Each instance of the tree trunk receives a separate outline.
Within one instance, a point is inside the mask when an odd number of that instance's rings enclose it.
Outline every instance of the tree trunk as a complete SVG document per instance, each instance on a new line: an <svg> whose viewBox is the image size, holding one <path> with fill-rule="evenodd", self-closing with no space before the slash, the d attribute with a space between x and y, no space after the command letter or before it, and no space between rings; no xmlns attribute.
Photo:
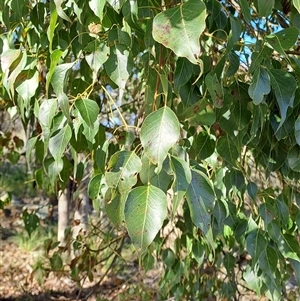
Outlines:
<svg viewBox="0 0 300 301"><path fill-rule="evenodd" d="M60 243L59 247L64 247L67 245L67 241L65 235L65 231L66 229L69 225L69 216L70 196L70 187L69 182L64 190L65 191L59 190L58 195L58 240Z"/></svg>

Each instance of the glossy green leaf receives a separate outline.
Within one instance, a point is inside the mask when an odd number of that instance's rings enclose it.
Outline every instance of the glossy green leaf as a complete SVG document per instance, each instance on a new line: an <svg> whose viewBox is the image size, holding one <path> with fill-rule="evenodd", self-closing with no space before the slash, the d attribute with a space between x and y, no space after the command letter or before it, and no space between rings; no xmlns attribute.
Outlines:
<svg viewBox="0 0 300 301"><path fill-rule="evenodd" d="M267 73L264 68L260 67L254 72L253 76L253 80L252 83L249 87L248 92L250 96L253 100L254 104L258 105L259 104L264 100L264 96L270 93L271 88L270 83L270 79Z"/></svg>
<svg viewBox="0 0 300 301"><path fill-rule="evenodd" d="M160 229L167 214L167 199L165 194L158 188L149 184L148 186L143 186L137 187L130 191L125 206L125 221L128 232L131 239L136 248L142 253L144 252L154 239Z"/></svg>
<svg viewBox="0 0 300 301"><path fill-rule="evenodd" d="M246 241L247 249L252 258L253 265L257 263L261 255L265 250L268 244L268 242L264 234L261 230L257 229L255 230L250 232L246 239Z"/></svg>
<svg viewBox="0 0 300 301"><path fill-rule="evenodd" d="M67 16L62 7L62 4L66 1L64 0L54 0L55 6L56 4L56 9L57 13L59 16L60 17L65 20L71 22L70 18Z"/></svg>
<svg viewBox="0 0 300 301"><path fill-rule="evenodd" d="M69 125L66 125L66 126L58 131L55 135L50 138L49 143L49 150L55 160L60 159L65 151L68 144L71 138L72 134L72 133L71 129Z"/></svg>
<svg viewBox="0 0 300 301"><path fill-rule="evenodd" d="M153 37L157 42L174 51L175 54L180 57L184 57L194 64L198 64L198 59L200 55L200 48L199 39L205 28L206 8L204 3L200 0L191 0L173 8L167 9L156 15L153 21Z"/></svg>
<svg viewBox="0 0 300 301"><path fill-rule="evenodd" d="M281 232L278 236L278 238L277 242L278 248L281 253L285 258L289 258L295 260L300 263L300 254L299 243L295 237L295 236L288 234L281 234Z"/></svg>
<svg viewBox="0 0 300 301"><path fill-rule="evenodd" d="M99 109L98 105L94 100L88 99L79 99L75 101L75 106L79 112L82 118L86 123L89 127L93 127L93 126L97 119L99 113Z"/></svg>
<svg viewBox="0 0 300 301"><path fill-rule="evenodd" d="M89 5L91 9L100 20L101 21L102 21L103 15L103 10L105 6L105 1L93 0L89 0Z"/></svg>
<svg viewBox="0 0 300 301"><path fill-rule="evenodd" d="M63 52L63 51L59 49L55 49L50 55L50 66L46 79L46 92L50 91L49 90L49 87L53 73L54 73L55 68L60 60L62 56Z"/></svg>
<svg viewBox="0 0 300 301"><path fill-rule="evenodd" d="M42 126L50 128L57 109L57 100L55 99L45 99L42 103L39 109L39 113L38 118L39 122Z"/></svg>
<svg viewBox="0 0 300 301"><path fill-rule="evenodd" d="M295 122L295 138L298 145L300 146L300 116L298 116L297 120Z"/></svg>
<svg viewBox="0 0 300 301"><path fill-rule="evenodd" d="M247 266L243 273L243 277L245 281L246 286L250 288L251 290L255 291L256 295L259 296L261 295L262 285L263 285L261 277L258 277L257 273L253 270L252 270L250 266Z"/></svg>
<svg viewBox="0 0 300 301"><path fill-rule="evenodd" d="M200 171L192 170L192 179L186 193L186 198L190 209L192 221L198 228L202 230L208 241L212 246L213 242L211 224L211 217L215 202L215 196L214 191L210 182L206 175Z"/></svg>
<svg viewBox="0 0 300 301"><path fill-rule="evenodd" d="M64 93L65 83L66 75L69 70L73 67L74 63L64 63L66 64L61 64L56 66L51 77L50 82L56 95L58 96Z"/></svg>
<svg viewBox="0 0 300 301"><path fill-rule="evenodd" d="M191 182L192 177L190 168L188 163L181 159L176 157L171 156L171 158L170 162L172 170L174 174L174 181L172 185L174 195L173 197L172 212L174 216L178 208L180 202L185 195L188 188Z"/></svg>
<svg viewBox="0 0 300 301"><path fill-rule="evenodd" d="M132 71L133 66L132 57L129 52L129 51L126 46L119 44L115 44L117 45L113 45L110 49L110 54L107 61L104 64L108 75L111 79L119 88L124 89L127 81Z"/></svg>
<svg viewBox="0 0 300 301"><path fill-rule="evenodd" d="M143 124L141 128L140 136L141 142L146 154L151 162L158 165L160 171L163 162L167 156L169 149L176 143L179 138L180 134L180 125L176 115L170 108L164 106L164 107L148 115L145 119Z"/></svg>
<svg viewBox="0 0 300 301"><path fill-rule="evenodd" d="M92 70L93 72L93 78L94 82L97 78L98 72L103 65L108 59L110 54L110 49L106 44L105 42L100 42L100 43L96 45L95 49L93 49L92 53L85 55L85 58L88 64ZM97 0L96 1L99 3L99 1ZM96 39L94 43L96 43Z"/></svg>
<svg viewBox="0 0 300 301"><path fill-rule="evenodd" d="M22 81L16 88L16 90L25 102L28 103L30 100L35 94L39 84L38 73L39 72L31 70L27 70L21 72L18 77L22 77ZM18 80L18 79L19 78L15 79Z"/></svg>
<svg viewBox="0 0 300 301"><path fill-rule="evenodd" d="M287 113L288 107L293 107L294 100L295 96L295 92L297 87L297 83L294 77L291 73L286 72L283 70L276 69L267 70L271 80L271 84L276 96L277 102L280 109L281 116L281 120L278 129L280 128L286 119L286 115Z"/></svg>
<svg viewBox="0 0 300 301"><path fill-rule="evenodd" d="M111 158L108 164L107 171L105 174L106 181L108 186L113 188L117 188L120 194L130 190L136 183L137 181L137 173L142 169L142 163L139 157L134 152L128 151L121 151L115 153Z"/></svg>
<svg viewBox="0 0 300 301"><path fill-rule="evenodd" d="M293 4L298 11L300 15L300 0L292 0Z"/></svg>
<svg viewBox="0 0 300 301"><path fill-rule="evenodd" d="M47 35L49 42L49 50L51 54L53 50L53 48L52 47L54 34L55 30L55 29L57 25L58 14L56 8L55 3L51 1L50 4L50 23L47 30Z"/></svg>

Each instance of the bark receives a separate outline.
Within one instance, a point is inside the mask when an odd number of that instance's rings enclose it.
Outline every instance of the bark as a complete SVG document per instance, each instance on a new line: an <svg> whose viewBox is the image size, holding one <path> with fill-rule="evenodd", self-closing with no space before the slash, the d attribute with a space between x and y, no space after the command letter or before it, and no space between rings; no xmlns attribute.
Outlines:
<svg viewBox="0 0 300 301"><path fill-rule="evenodd" d="M70 196L70 185L68 184L64 191L60 190L59 189L58 196L58 240L60 243L59 247L66 247L67 243L67 240L65 236L65 231L69 225L69 216Z"/></svg>

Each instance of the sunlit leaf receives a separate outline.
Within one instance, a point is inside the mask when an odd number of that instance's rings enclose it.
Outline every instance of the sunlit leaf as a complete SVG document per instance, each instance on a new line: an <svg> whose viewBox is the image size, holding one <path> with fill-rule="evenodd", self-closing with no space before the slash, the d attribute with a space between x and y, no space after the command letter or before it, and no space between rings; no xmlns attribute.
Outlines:
<svg viewBox="0 0 300 301"><path fill-rule="evenodd" d="M142 169L142 163L139 157L134 152L128 151L121 151L115 153L111 158L108 164L107 170L108 170L105 174L106 182L109 187L117 188L120 193L123 193L130 190L137 182L137 173Z"/></svg>
<svg viewBox="0 0 300 301"><path fill-rule="evenodd" d="M148 186L143 186L137 187L130 191L125 206L125 221L128 232L131 239L136 248L142 253L144 252L154 239L162 225L167 213L167 199L165 194L158 188L149 184Z"/></svg>
<svg viewBox="0 0 300 301"><path fill-rule="evenodd" d="M153 39L174 51L177 56L186 58L194 64L198 64L198 59L201 53L199 41L201 35L205 28L206 8L204 3L200 0L191 0L173 8L167 9L156 15L153 21Z"/></svg>
<svg viewBox="0 0 300 301"><path fill-rule="evenodd" d="M177 117L173 111L165 106L150 114L146 117L142 126L140 135L141 143L144 148L146 154L151 162L158 165L160 170L162 164L166 157L170 148L176 143L179 138L180 132L180 126Z"/></svg>
<svg viewBox="0 0 300 301"><path fill-rule="evenodd" d="M67 145L71 139L72 133L71 129L69 125L66 125L66 126L58 131L55 135L50 138L49 143L49 150L55 160L61 158L66 149Z"/></svg>
<svg viewBox="0 0 300 301"><path fill-rule="evenodd" d="M247 249L252 258L253 265L257 263L261 255L266 248L268 243L267 239L266 239L264 234L261 230L257 229L255 230L250 232L246 239Z"/></svg>
<svg viewBox="0 0 300 301"><path fill-rule="evenodd" d="M110 54L107 61L104 64L108 75L114 83L118 85L119 88L125 89L125 86L128 79L132 71L133 65L132 57L129 52L129 51L126 46L119 44L115 44L117 45L113 45L110 49Z"/></svg>
<svg viewBox="0 0 300 301"><path fill-rule="evenodd" d="M53 121L53 119L55 115L57 107L57 103L56 99L45 99L40 106L39 111L38 119L41 125L46 127L50 128Z"/></svg>
<svg viewBox="0 0 300 301"><path fill-rule="evenodd" d="M105 1L93 0L89 0L89 5L91 9L95 14L98 18L99 16L100 21L102 21L103 14L103 10L105 6Z"/></svg>
<svg viewBox="0 0 300 301"><path fill-rule="evenodd" d="M99 109L98 105L94 100L88 99L79 99L75 101L75 106L79 112L82 118L86 123L88 126L93 127L94 124L97 119L99 111Z"/></svg>

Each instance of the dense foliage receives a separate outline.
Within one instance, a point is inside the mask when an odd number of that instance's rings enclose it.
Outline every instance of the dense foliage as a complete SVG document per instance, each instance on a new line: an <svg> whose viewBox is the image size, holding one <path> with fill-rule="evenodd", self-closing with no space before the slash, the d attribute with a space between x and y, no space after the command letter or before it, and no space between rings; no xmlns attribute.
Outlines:
<svg viewBox="0 0 300 301"><path fill-rule="evenodd" d="M298 86L300 75L299 45L300 1L194 0L183 1L169 0L108 0L104 1L54 0L5 0L0 2L1 110L17 110L30 134L26 143L26 157L30 163L34 153L35 178L40 187L49 182L53 190L64 187L70 177L80 183L87 167L92 167L88 192L95 208L104 210L118 229L126 229L136 249L148 267L154 256L162 257L166 270L160 283L162 299L169 296L205 298L209 295L232 297L238 294L238 281L258 295L264 294L274 301L286 296L285 283L293 273L300 283L300 92ZM19 159L18 149L4 133L0 133L1 152L14 162ZM174 234L171 241L161 233L164 227ZM85 153L86 161L78 163L78 153Z"/></svg>

